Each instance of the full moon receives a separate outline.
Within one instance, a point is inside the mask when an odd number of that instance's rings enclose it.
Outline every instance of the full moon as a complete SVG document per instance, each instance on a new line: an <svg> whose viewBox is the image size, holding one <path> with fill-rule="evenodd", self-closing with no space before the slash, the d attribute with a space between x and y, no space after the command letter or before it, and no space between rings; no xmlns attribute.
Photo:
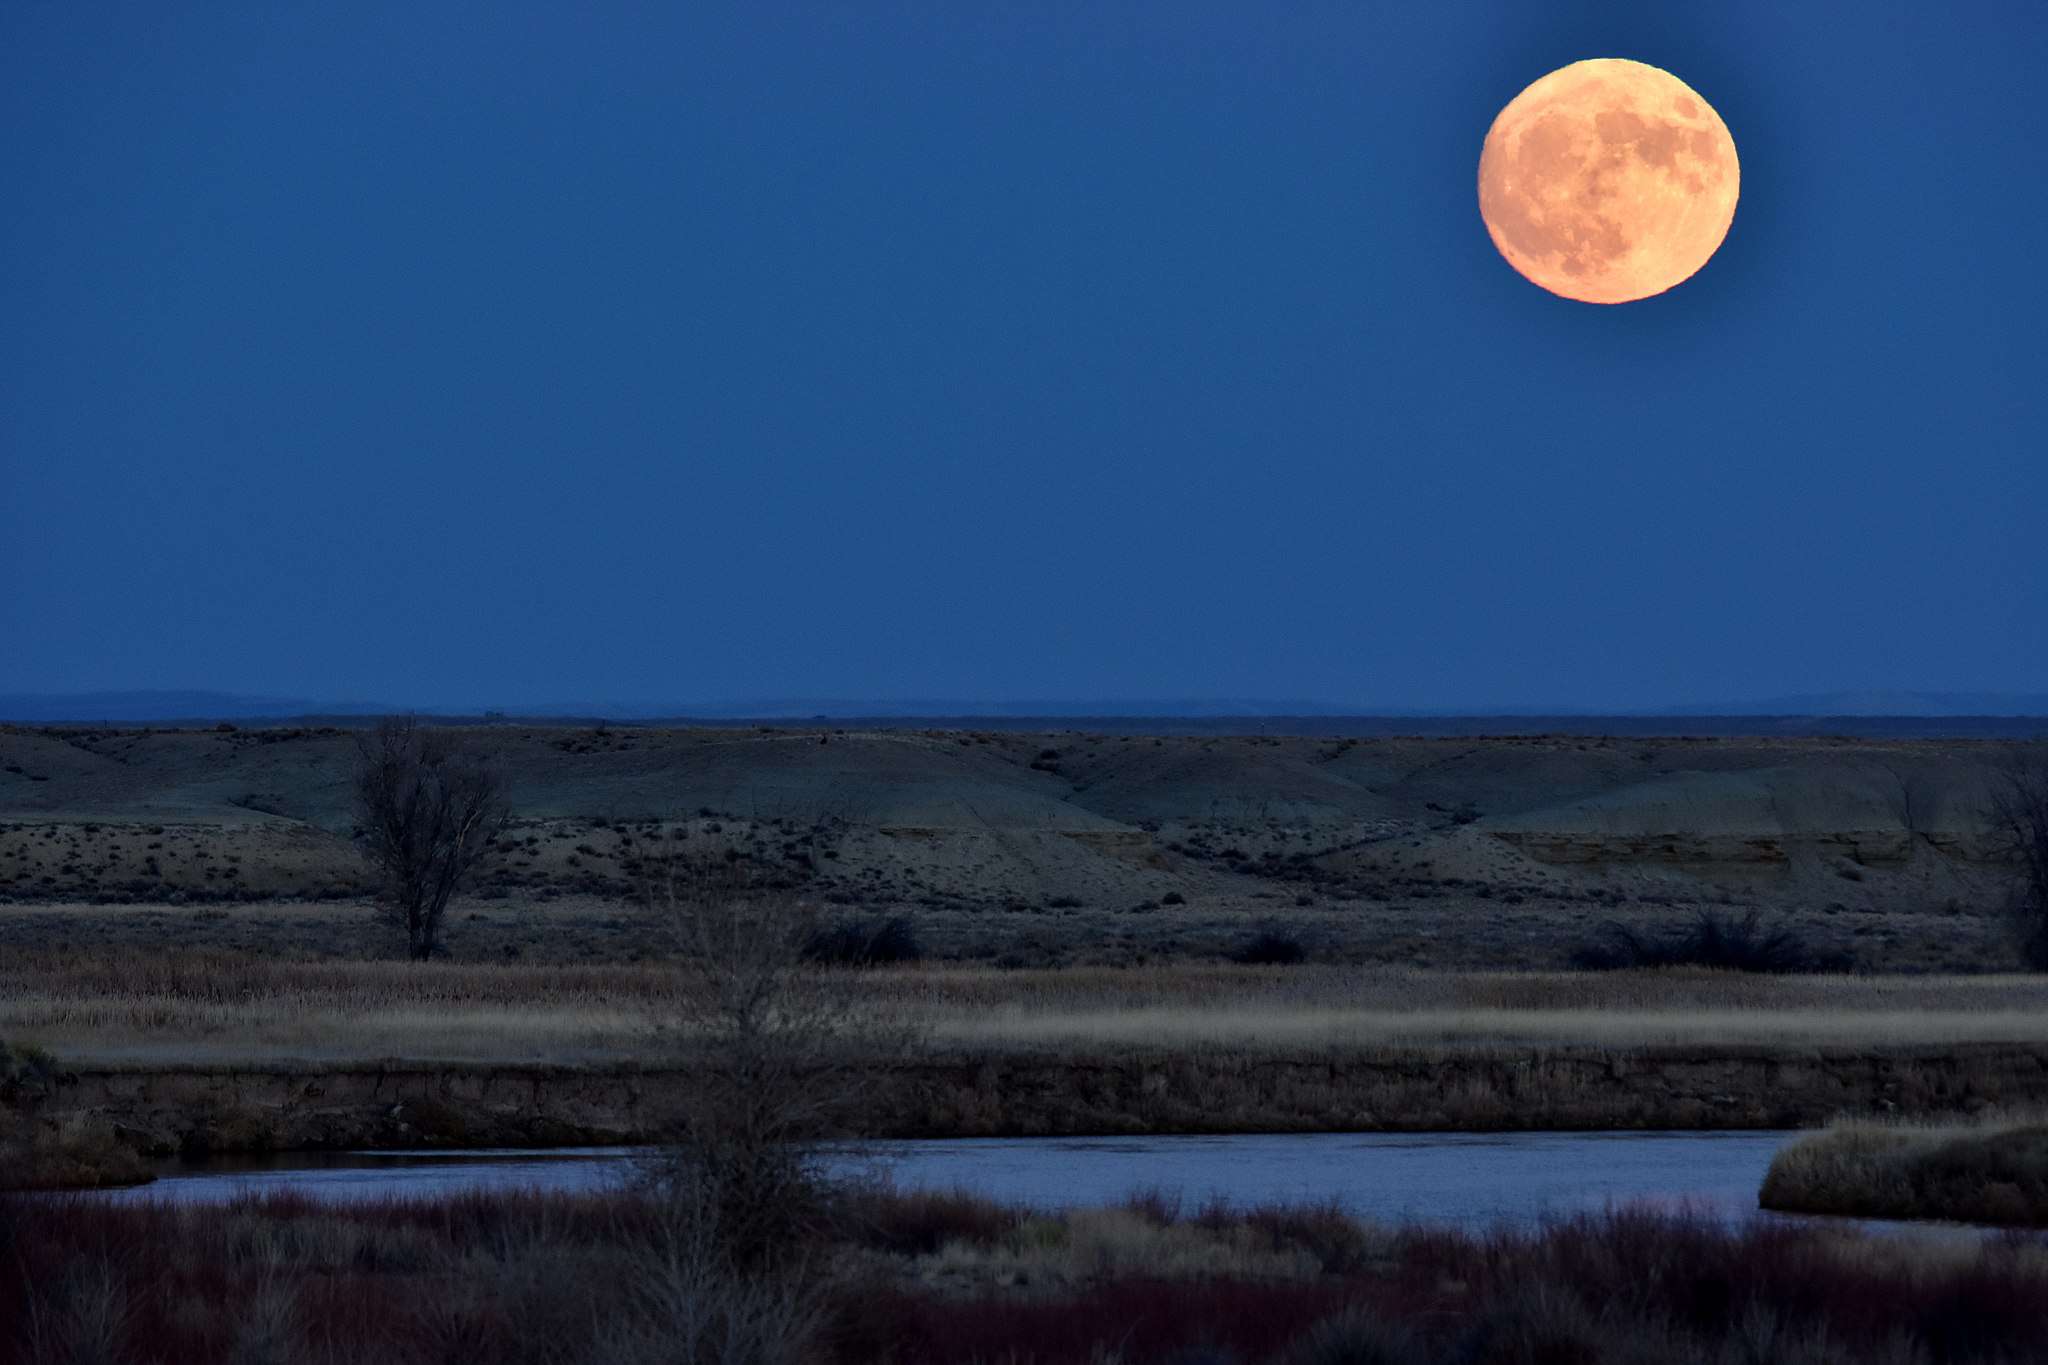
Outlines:
<svg viewBox="0 0 2048 1365"><path fill-rule="evenodd" d="M1623 303L1659 294L1693 276L1717 250L1731 225L1738 196L1739 166L1732 136L1716 112L1684 82L1664 70L1635 61L1609 58L1580 61L1552 72L1525 88L1496 117L1486 137L1479 166L1478 191L1481 214L1496 247L1517 272L1553 294L1590 303Z"/></svg>

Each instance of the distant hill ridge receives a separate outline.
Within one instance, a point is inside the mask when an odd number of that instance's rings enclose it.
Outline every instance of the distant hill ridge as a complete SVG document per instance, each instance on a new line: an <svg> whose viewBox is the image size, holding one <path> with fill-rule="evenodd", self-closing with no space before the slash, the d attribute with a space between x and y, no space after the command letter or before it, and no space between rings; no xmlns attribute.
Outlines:
<svg viewBox="0 0 2048 1365"><path fill-rule="evenodd" d="M427 715L474 717L497 713L544 719L845 720L986 720L1136 718L1224 721L1234 718L1570 718L1805 717L2048 718L2048 693L1869 691L1800 694L1750 701L1607 709L1563 706L1468 708L1372 707L1293 699L1123 699L986 701L943 698L894 700L808 698L702 702L627 703L587 701L518 706L451 706L259 696L204 690L140 690L111 692L0 694L0 722L35 724L71 722L128 724L366 716L410 710Z"/></svg>

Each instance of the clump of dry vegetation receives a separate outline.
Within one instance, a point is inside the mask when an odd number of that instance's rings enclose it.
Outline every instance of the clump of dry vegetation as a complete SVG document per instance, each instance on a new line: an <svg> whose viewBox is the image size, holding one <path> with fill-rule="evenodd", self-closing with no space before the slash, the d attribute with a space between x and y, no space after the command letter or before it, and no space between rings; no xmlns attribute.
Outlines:
<svg viewBox="0 0 2048 1365"><path fill-rule="evenodd" d="M46 1124L30 1121L9 1138L0 1138L0 1192L75 1190L129 1186L147 1183L155 1177L149 1162L102 1127L86 1123Z"/></svg>
<svg viewBox="0 0 2048 1365"><path fill-rule="evenodd" d="M1785 1149L1773 1162L1759 1196L1762 1207L1787 1211L1910 1219L1941 1219L2015 1226L2048 1227L2048 1113L1994 1115L1946 1122L1844 1121Z"/></svg>
<svg viewBox="0 0 2048 1365"><path fill-rule="evenodd" d="M44 1120L39 1111L58 1079L56 1061L39 1049L0 1042L0 1191L79 1189L144 1183L152 1178L147 1163L103 1126L83 1120Z"/></svg>
<svg viewBox="0 0 2048 1365"><path fill-rule="evenodd" d="M915 1268L921 1282L960 1293L1014 1285L1070 1290L1121 1278L1180 1280L1238 1279L1305 1282L1358 1271L1392 1255L1399 1238L1389 1230L1361 1224L1335 1204L1239 1208L1217 1200L1188 1211L1171 1192L1142 1191L1111 1207L1071 1209L1053 1213L1008 1208L956 1196L934 1205L933 1196L886 1193L870 1202L886 1212L859 1227L863 1235L897 1248L911 1246L923 1253ZM936 1226L942 1234L921 1239L905 1236L905 1226Z"/></svg>

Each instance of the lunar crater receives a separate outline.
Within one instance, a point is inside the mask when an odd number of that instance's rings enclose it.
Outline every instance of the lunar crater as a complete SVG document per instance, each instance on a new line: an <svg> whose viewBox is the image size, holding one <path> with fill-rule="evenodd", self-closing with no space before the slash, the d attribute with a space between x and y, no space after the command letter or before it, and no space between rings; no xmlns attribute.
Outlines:
<svg viewBox="0 0 2048 1365"><path fill-rule="evenodd" d="M1604 58L1575 64L1536 81L1503 110L1488 133L1480 164L1479 193L1482 216L1502 256L1523 276L1561 296L1592 302L1624 302L1662 292L1695 273L1718 247L1732 220L1739 172L1731 136L1711 108L1673 75L1640 63Z"/></svg>

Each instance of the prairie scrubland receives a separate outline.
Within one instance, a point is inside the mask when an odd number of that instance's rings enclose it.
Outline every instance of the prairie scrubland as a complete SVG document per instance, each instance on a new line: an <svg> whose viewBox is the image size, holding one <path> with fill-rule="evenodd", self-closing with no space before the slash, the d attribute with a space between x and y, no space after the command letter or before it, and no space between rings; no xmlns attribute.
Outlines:
<svg viewBox="0 0 2048 1365"><path fill-rule="evenodd" d="M899 1127L924 1132L1220 1131L1238 1127L1771 1125L1886 1104L1901 1112L2048 1100L2048 986L2018 974L1986 806L2005 764L2041 745L2005 740L1522 736L1427 739L763 727L735 730L473 726L464 738L503 772L515 820L444 927L448 958L418 966L372 902L348 807L356 734L334 726L146 730L0 727L0 1037L44 1049L87 1084L55 1087L52 1099L137 1128L140 1144L342 1142L386 1132L348 1115L310 1119L278 1078L293 1070L403 1074L409 1087L444 1069L435 1103L483 1105L442 1139L626 1138L647 1118L577 1096L552 1127L514 1127L490 1077L517 1070L674 1071L688 1066L687 1033L650 1025L675 1013L676 940L634 895L678 841L745 866L756 883L810 902L842 941L891 925L899 960L848 973L865 1009L913 1020L927 1040L928 1097ZM1695 969L1572 971L1574 963L1657 959L1705 916L1792 948L1797 977ZM177 1095L235 1112L234 1121L167 1122ZM148 1087L115 1078L184 1071L193 1085Z"/></svg>
<svg viewBox="0 0 2048 1365"><path fill-rule="evenodd" d="M1534 1365L1562 1361L1643 1365L2004 1364L2048 1354L2048 1255L2036 1244L1980 1239L1942 1244L1798 1224L1720 1225L1627 1210L1491 1235L1364 1225L1324 1208L1184 1208L1155 1195L1116 1208L1044 1213L950 1195L842 1190L810 1228L800 1278L746 1271L689 1237L657 1199L635 1191L584 1197L497 1194L328 1207L284 1195L214 1206L116 1205L59 1200L0 1202L0 1323L0 1360L390 1362L489 1360L507 1365L649 1361L1040 1362L1044 1365L1149 1365L1200 1360L1262 1365Z"/></svg>
<svg viewBox="0 0 2048 1365"><path fill-rule="evenodd" d="M1240 738L793 729L719 732L501 726L476 732L508 774L517 819L445 928L450 957L417 964L371 902L346 812L351 735L335 728L0 731L0 1184L117 1184L162 1155L365 1145L476 1146L668 1139L671 1167L724 1190L780 1142L711 1160L706 1094L815 1116L814 1084L863 1097L868 1135L1477 1128L1773 1127L1878 1109L1905 1115L2048 1102L2048 978L2018 974L1980 804L2011 744L1962 741ZM2019 1238L1928 1241L1785 1223L1730 1227L1631 1210L1494 1234L1362 1226L1330 1208L1183 1209L1164 1196L1058 1213L860 1186L777 1185L775 1237L741 1237L727 1207L660 1178L605 1196L488 1195L330 1207L286 1197L194 1208L0 1198L0 1361L844 1361L1464 1365L1581 1361L1719 1365L2024 1361L2048 1355L2048 1257ZM815 907L828 961L889 939L888 960L828 966L833 1026L742 1085L731 1018L692 1014L709 954L688 952L634 894L679 839L746 869L751 884ZM1929 1142L2004 1210L2039 1144L2028 1130ZM1902 1128L1840 1160L1802 1145L1811 1207L1863 1183L1895 1189ZM1797 971L1791 975L1627 964L1701 956ZM885 1065L835 1040L856 1035L919 1040ZM1918 1189L1902 1213L1949 1212Z"/></svg>

